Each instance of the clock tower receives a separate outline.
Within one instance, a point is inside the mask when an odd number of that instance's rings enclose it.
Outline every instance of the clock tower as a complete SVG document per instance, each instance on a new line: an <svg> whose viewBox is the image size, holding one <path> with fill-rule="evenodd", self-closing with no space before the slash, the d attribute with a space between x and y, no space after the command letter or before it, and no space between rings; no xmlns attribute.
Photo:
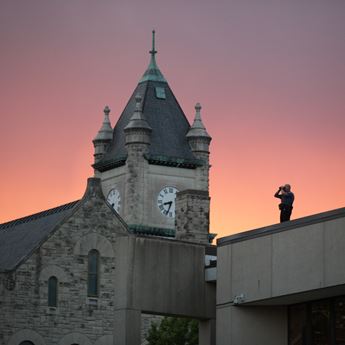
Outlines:
<svg viewBox="0 0 345 345"><path fill-rule="evenodd" d="M95 176L101 179L103 192L107 200L126 222L133 233L171 237L175 237L175 220L176 196L179 192L192 191L200 191L208 196L209 182L209 146L211 139L204 126L201 119L201 107L198 103L195 108L196 112L194 122L191 126L167 82L156 63L155 32L152 31L152 46L149 66L143 75L113 129L108 118L110 110L107 106L105 112L105 119L99 132L94 140L95 152L95 161L93 165L95 172Z"/></svg>

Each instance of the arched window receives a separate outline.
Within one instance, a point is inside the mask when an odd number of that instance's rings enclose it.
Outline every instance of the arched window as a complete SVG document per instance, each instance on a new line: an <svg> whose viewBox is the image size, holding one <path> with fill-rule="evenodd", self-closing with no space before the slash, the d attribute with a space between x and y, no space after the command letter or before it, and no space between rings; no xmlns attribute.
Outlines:
<svg viewBox="0 0 345 345"><path fill-rule="evenodd" d="M88 296L92 296L94 297L98 296L99 275L99 252L96 250L91 250L88 255Z"/></svg>
<svg viewBox="0 0 345 345"><path fill-rule="evenodd" d="M30 341L24 341L19 344L20 345L33 345L35 344Z"/></svg>
<svg viewBox="0 0 345 345"><path fill-rule="evenodd" d="M51 276L48 280L48 306L53 307L57 307L57 289L58 281L56 277L55 276Z"/></svg>

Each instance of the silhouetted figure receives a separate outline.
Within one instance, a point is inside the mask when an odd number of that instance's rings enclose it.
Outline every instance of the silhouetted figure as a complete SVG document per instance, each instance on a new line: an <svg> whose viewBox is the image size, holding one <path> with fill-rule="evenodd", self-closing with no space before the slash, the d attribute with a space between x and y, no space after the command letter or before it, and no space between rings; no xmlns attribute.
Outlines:
<svg viewBox="0 0 345 345"><path fill-rule="evenodd" d="M280 215L280 222L290 221L291 214L292 212L294 199L294 195L291 191L291 187L288 183L286 185L279 187L278 191L275 193L274 197L281 199L281 203L279 204L279 208L281 212Z"/></svg>

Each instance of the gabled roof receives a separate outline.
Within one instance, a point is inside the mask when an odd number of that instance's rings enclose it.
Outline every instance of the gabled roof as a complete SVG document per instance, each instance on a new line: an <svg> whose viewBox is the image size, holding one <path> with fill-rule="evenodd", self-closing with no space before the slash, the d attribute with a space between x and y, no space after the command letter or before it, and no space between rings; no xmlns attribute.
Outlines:
<svg viewBox="0 0 345 345"><path fill-rule="evenodd" d="M125 163L127 155L125 144L125 140L124 129L127 125L135 110L136 103L135 98L138 93L142 98L142 112L152 130L151 137L151 143L149 149L149 155L146 157L150 163L157 164L164 162L171 162L177 166L183 166L192 168L202 163L196 159L190 148L186 135L190 129L190 125L185 115L163 75L160 71L156 63L155 56L156 52L153 40L150 63L146 71L134 91L113 130L113 139L106 153L98 163L94 164L94 168L100 171L105 171Z"/></svg>
<svg viewBox="0 0 345 345"><path fill-rule="evenodd" d="M119 228L113 230L121 235L127 235L129 234L127 225L114 209L109 205L105 199L102 190L100 178L88 178L86 190L82 199L38 213L11 221L6 223L0 224L0 272L12 271L27 258L42 244L70 217L82 207L85 203L91 199L97 199L97 205L100 205L99 201L105 204L118 222ZM89 208L86 213L90 213Z"/></svg>
<svg viewBox="0 0 345 345"><path fill-rule="evenodd" d="M63 220L71 215L79 201L75 201L70 203L57 207L38 213L12 221L6 223L0 224L0 272L9 271L15 269L17 265L37 248L40 244L46 240L53 231Z"/></svg>

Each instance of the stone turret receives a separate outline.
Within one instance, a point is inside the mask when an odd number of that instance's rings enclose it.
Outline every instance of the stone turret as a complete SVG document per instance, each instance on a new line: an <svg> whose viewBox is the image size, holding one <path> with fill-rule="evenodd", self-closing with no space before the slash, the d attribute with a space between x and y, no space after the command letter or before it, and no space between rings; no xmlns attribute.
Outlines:
<svg viewBox="0 0 345 345"><path fill-rule="evenodd" d="M113 132L109 118L110 108L107 106L105 106L104 111L104 119L101 127L96 136L93 140L94 148L94 162L96 163L100 161L107 149L112 140L113 136Z"/></svg>
<svg viewBox="0 0 345 345"><path fill-rule="evenodd" d="M125 142L127 153L125 176L126 176L125 191L124 218L129 226L138 225L142 225L144 217L145 191L145 187L147 184L148 161L144 158L148 152L150 144L150 138L152 130L147 121L142 111L142 98L138 93L135 98L136 106L134 113L126 127L124 128L125 138Z"/></svg>
<svg viewBox="0 0 345 345"><path fill-rule="evenodd" d="M128 124L124 127L125 136L125 140L127 151L130 150L129 145L132 144L139 144L143 145L143 150L147 149L150 144L150 137L152 129L149 125L142 111L142 98L138 93L135 98L136 104L136 108Z"/></svg>
<svg viewBox="0 0 345 345"><path fill-rule="evenodd" d="M203 162L203 166L197 168L199 172L197 178L198 185L198 189L208 191L209 187L209 167L210 169L209 160L209 146L212 139L208 133L202 121L200 112L201 110L201 106L198 102L195 106L196 113L194 121L186 136L192 151L195 157Z"/></svg>
<svg viewBox="0 0 345 345"><path fill-rule="evenodd" d="M196 168L196 189L191 190L187 190L177 193L176 202L175 235L177 239L206 244L210 243L215 235L209 233L209 220L210 208L209 185L209 146L212 138L207 132L200 115L201 106L198 102L195 106L196 113L194 121L186 136L194 156L203 163Z"/></svg>
<svg viewBox="0 0 345 345"><path fill-rule="evenodd" d="M201 111L201 107L200 103L196 103L195 108L196 112L193 124L187 134L187 137L190 145L193 152L197 158L203 158L208 157L209 151L209 145L212 138L208 133L202 121L200 111Z"/></svg>

